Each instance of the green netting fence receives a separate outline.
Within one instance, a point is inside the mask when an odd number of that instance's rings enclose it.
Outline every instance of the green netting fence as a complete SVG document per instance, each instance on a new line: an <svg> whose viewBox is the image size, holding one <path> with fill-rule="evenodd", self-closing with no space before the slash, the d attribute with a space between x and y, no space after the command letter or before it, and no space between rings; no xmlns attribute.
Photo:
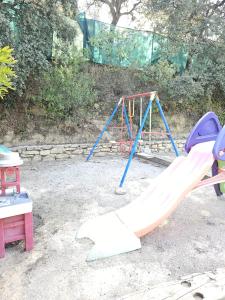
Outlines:
<svg viewBox="0 0 225 300"><path fill-rule="evenodd" d="M97 63L125 67L132 66L140 68L156 63L162 56L168 56L167 59L178 66L179 70L182 72L186 68L187 60L187 54L184 50L180 50L179 53L173 54L169 53L168 49L171 48L171 42L165 37L156 33L136 30L116 26L92 19L87 19L84 12L78 15L78 22L83 34L83 46L87 51L91 61Z"/></svg>

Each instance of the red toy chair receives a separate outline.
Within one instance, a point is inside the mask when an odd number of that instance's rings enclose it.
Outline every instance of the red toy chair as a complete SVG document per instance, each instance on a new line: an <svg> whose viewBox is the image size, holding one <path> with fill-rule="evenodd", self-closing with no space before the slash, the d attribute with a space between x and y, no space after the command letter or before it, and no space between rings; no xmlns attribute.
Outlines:
<svg viewBox="0 0 225 300"><path fill-rule="evenodd" d="M16 192L19 193L20 193L20 171L18 166L13 166L15 167L0 167L1 188L1 196L5 195L6 193L6 189L10 187L16 187Z"/></svg>

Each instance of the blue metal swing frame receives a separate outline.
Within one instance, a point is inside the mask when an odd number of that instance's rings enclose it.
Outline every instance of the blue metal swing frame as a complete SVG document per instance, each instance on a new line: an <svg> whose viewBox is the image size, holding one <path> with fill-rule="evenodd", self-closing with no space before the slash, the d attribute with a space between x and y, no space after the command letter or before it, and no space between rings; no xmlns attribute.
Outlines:
<svg viewBox="0 0 225 300"><path fill-rule="evenodd" d="M123 174L120 181L119 186L121 188L122 188L128 172L130 165L135 153L136 153L138 142L140 140L141 134L143 129L149 112L152 106L153 102L154 101L155 101L166 130L166 133L171 143L176 156L179 156L179 152L171 133L170 128L167 121L162 108L160 101L156 92L152 93L147 93L145 94L150 94L148 105L144 113L138 132L135 137L129 157ZM99 135L90 152L86 159L86 161L90 160L93 154L95 149L99 143L104 133L107 129L112 121L112 120L119 108L122 102L127 97L122 97L119 101L114 108L113 112L112 113L106 123L104 127ZM132 139L132 134L130 126L129 120L126 109L126 108L125 104L122 108L123 112L122 112L125 118L129 138ZM138 95L134 95L133 98L140 96Z"/></svg>

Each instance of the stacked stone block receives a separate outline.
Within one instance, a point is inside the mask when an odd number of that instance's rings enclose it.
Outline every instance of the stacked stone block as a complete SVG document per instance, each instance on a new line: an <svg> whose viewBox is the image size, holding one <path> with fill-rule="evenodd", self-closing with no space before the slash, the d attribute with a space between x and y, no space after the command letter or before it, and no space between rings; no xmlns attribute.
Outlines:
<svg viewBox="0 0 225 300"><path fill-rule="evenodd" d="M21 157L25 161L34 161L57 160L62 160L76 157L79 155L87 156L90 150L91 150L92 144L88 144L71 144L49 145L23 146L13 147L11 149L14 151L18 151ZM99 144L94 153L95 158L96 157L114 155L120 154L120 147L117 143L113 142L105 143ZM173 151L170 141L161 141L153 141L150 143L151 147L151 152L155 153L160 152L169 152ZM179 150L183 151L185 140L176 140L176 144ZM149 141L144 141L139 149L149 149Z"/></svg>

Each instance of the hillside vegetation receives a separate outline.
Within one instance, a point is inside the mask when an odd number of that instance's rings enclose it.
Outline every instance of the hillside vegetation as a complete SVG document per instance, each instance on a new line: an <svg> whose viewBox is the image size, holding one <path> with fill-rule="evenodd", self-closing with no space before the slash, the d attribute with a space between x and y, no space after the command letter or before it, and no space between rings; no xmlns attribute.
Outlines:
<svg viewBox="0 0 225 300"><path fill-rule="evenodd" d="M153 65L148 65L141 70L135 67L123 68L104 65L98 65L90 62L88 54L77 50L73 43L76 39L76 32L75 19L77 12L76 1L69 0L63 1L14 1L0 2L0 48L9 47L14 50L11 54L14 58L8 68L4 62L0 61L0 66L12 74L5 88L4 97L0 102L1 114L0 128L2 137L9 131L23 139L34 133L46 134L51 128L64 135L78 134L82 137L83 132L87 131L95 135L98 129L93 124L95 119L104 119L110 112L116 100L123 95L132 94L144 91L158 90L165 111L171 116L184 115L189 123L193 122L206 111L213 110L218 114L223 123L225 120L225 48L224 4L219 1L215 4L203 1L179 1L175 5L170 1L149 1L145 1L145 17L150 17L150 12L154 12L156 27L157 31L167 36L170 41L170 46L167 53L162 53L161 58ZM180 73L175 63L171 62L168 58L183 46L188 56L186 70ZM104 48L113 46L111 33L110 40L105 42L106 35L104 35ZM3 82L0 82L0 88L3 89ZM180 124L173 124L178 128Z"/></svg>

